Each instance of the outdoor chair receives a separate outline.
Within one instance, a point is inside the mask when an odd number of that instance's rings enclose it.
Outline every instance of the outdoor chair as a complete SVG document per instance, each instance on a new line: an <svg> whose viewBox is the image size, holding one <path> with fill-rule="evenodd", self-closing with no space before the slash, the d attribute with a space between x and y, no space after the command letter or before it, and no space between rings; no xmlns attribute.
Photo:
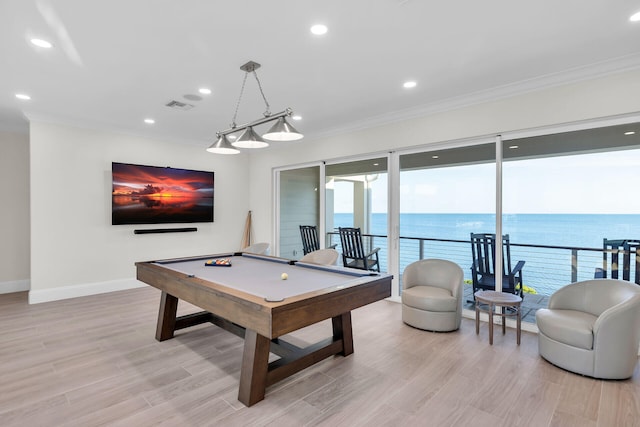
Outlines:
<svg viewBox="0 0 640 427"><path fill-rule="evenodd" d="M472 257L473 263L471 268L473 289L473 293L479 290L489 290L494 291L496 287L495 258L496 254L496 235L484 233L471 233L471 241ZM525 261L520 260L512 270L511 265L511 255L510 251L509 234L502 236L503 258L503 271L501 275L502 279L502 291L515 294L523 298L523 285L522 270L525 264Z"/></svg>
<svg viewBox="0 0 640 427"><path fill-rule="evenodd" d="M312 225L300 225L300 231L303 247L303 255L307 255L308 253L316 251L320 249L320 246L318 234L317 227ZM328 247L331 249L334 249L337 245L335 244Z"/></svg>
<svg viewBox="0 0 640 427"><path fill-rule="evenodd" d="M603 264L602 268L596 268L594 278L604 278L621 279L627 281L631 281L640 286L640 240L626 239L613 240L604 238L603 241ZM622 278L619 273L620 269L620 258L622 258Z"/></svg>
<svg viewBox="0 0 640 427"><path fill-rule="evenodd" d="M405 269L402 276L402 319L404 323L417 328L425 330L443 332L453 331L459 329L461 324L464 274L459 265L451 261L439 259L423 259L409 264Z"/></svg>
<svg viewBox="0 0 640 427"><path fill-rule="evenodd" d="M380 272L379 259L379 248L375 248L370 251L365 251L363 244L361 231L360 228L339 227L339 232L342 248L342 255L343 263L345 267L355 268Z"/></svg>
<svg viewBox="0 0 640 427"><path fill-rule="evenodd" d="M539 330L538 337L538 346L540 354L544 359L561 368L583 375L605 379L623 379L631 377L636 369L640 339L640 287L628 281L608 279L598 279L577 282L564 286L551 295L546 309L539 309L536 313L536 322Z"/></svg>

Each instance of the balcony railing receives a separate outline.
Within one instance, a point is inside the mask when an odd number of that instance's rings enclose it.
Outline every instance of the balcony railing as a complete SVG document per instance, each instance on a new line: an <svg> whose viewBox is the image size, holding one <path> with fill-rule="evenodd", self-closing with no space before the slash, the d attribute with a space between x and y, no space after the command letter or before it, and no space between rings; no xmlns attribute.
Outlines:
<svg viewBox="0 0 640 427"><path fill-rule="evenodd" d="M524 285L533 289L539 294L548 296L564 285L581 280L593 279L595 269L602 266L602 248L574 247L517 243L511 242L511 258L514 265L521 259L526 262L523 272L523 279ZM399 270L401 274L405 267L415 261L426 258L441 258L456 262L464 271L466 280L471 280L471 244L469 240L438 239L434 238L401 236L399 240L400 250L400 263ZM387 236L383 235L366 234L362 236L367 249L380 248L381 269L386 271L388 255ZM337 244L336 250L341 250L338 232L328 232L329 244Z"/></svg>

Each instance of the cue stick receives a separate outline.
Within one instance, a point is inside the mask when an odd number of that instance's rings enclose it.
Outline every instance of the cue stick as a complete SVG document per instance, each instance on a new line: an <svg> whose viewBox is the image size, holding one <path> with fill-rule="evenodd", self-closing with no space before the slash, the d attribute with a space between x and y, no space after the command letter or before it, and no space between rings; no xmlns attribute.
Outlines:
<svg viewBox="0 0 640 427"><path fill-rule="evenodd" d="M248 211L247 218L245 224L243 236L241 243L241 250L251 245L251 211Z"/></svg>

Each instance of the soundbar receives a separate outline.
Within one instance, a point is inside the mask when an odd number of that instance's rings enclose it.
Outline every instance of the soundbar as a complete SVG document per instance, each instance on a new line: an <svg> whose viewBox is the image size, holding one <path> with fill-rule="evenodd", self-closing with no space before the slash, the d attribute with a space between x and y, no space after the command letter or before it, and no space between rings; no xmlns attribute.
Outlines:
<svg viewBox="0 0 640 427"><path fill-rule="evenodd" d="M138 229L134 230L134 234L145 234L164 233L187 232L193 232L197 231L197 227L188 227L184 228L172 228L150 229Z"/></svg>

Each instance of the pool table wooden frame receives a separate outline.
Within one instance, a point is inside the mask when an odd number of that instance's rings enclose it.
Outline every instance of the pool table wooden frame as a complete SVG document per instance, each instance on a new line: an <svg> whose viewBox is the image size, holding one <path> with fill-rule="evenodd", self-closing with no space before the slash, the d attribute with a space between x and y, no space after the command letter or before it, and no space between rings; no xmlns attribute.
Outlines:
<svg viewBox="0 0 640 427"><path fill-rule="evenodd" d="M332 355L348 355L353 353L351 310L390 297L392 275L384 274L364 276L362 282L339 289L332 287L289 297L281 302L267 302L264 298L167 268L153 261L136 263L137 279L162 291L155 339L163 341L174 337L174 331L206 322L210 322L245 339L239 387L238 400L248 407L264 399L266 387L275 383ZM329 318L332 318L333 336L305 348L299 348L278 337ZM180 299L202 308L203 312L177 317L177 306ZM242 256L238 253L210 255L208 257ZM279 355L279 359L269 363L269 352ZM207 258L199 256L192 260Z"/></svg>

